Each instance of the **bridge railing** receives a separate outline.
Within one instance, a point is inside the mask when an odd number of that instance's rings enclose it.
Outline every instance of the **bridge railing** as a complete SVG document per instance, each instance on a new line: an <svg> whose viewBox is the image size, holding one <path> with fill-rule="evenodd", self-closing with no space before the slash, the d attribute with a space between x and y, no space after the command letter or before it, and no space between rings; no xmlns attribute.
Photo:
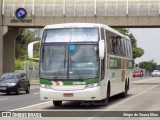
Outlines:
<svg viewBox="0 0 160 120"><path fill-rule="evenodd" d="M158 0L43 0L30 0L28 1L26 0L22 2L22 0L5 0L3 4L2 10L2 14L5 16L11 17L15 16L15 11L20 7L24 7L27 11L27 15L28 17L39 16L57 16L61 17L66 16L89 16L116 16L159 16L160 14L160 1Z"/></svg>

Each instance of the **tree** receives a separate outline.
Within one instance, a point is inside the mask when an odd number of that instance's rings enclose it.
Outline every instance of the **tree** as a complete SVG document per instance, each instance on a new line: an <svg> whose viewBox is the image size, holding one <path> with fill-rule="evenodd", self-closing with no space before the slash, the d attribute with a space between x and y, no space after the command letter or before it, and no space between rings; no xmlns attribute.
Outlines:
<svg viewBox="0 0 160 120"><path fill-rule="evenodd" d="M38 29L34 30L30 29L26 29L22 28L21 30L20 28L20 32L19 36L17 36L15 40L16 40L16 48L15 52L16 51L15 55L16 59L19 59L24 60L28 58L27 51L28 44L33 41L41 40L40 39L40 34L41 30Z"/></svg>
<svg viewBox="0 0 160 120"><path fill-rule="evenodd" d="M157 69L157 63L153 61L155 60L149 60L151 61L144 61L139 63L140 68L143 68L150 72L151 72L156 69Z"/></svg>
<svg viewBox="0 0 160 120"><path fill-rule="evenodd" d="M135 59L142 56L144 54L144 50L141 48L137 47L137 41L133 34L132 33L128 33L130 32L125 28L116 28L116 30L123 34L128 36L130 38L132 46L133 59Z"/></svg>

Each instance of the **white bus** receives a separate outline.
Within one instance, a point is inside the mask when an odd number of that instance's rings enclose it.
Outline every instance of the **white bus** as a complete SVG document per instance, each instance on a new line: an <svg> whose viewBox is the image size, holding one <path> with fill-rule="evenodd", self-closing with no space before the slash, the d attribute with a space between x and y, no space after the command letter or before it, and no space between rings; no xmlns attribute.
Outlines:
<svg viewBox="0 0 160 120"><path fill-rule="evenodd" d="M45 26L43 30L42 40L40 42L40 57L39 61L40 85L40 94L41 100L52 100L55 107L62 105L62 101L100 101L104 105L108 104L109 97L121 93L122 97L127 97L127 93L131 86L132 74L132 54L131 43L130 39L126 36L107 26L102 24L86 23L67 23L61 24L49 25ZM34 59L38 59L33 57L33 46L38 42L33 42L28 45L28 50L29 58Z"/></svg>

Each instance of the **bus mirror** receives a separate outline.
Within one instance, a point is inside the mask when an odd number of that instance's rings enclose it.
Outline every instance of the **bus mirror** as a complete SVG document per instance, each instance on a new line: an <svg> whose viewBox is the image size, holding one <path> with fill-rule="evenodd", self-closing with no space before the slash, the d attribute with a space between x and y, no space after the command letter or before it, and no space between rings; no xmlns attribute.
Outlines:
<svg viewBox="0 0 160 120"><path fill-rule="evenodd" d="M100 59L104 59L104 40L100 40L99 43L99 55Z"/></svg>
<svg viewBox="0 0 160 120"><path fill-rule="evenodd" d="M39 60L39 58L34 58L34 45L38 43L40 43L40 41L35 41L31 43L28 45L28 57L31 59L35 60Z"/></svg>

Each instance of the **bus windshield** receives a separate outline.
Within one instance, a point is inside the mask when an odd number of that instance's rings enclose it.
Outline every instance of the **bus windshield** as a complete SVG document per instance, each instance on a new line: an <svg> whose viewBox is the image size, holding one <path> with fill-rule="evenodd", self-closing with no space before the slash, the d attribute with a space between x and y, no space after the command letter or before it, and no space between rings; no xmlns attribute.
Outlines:
<svg viewBox="0 0 160 120"><path fill-rule="evenodd" d="M58 28L54 29L48 29L44 30L43 38L42 42L48 43L53 42L92 42L90 41L97 42L98 40L98 28Z"/></svg>
<svg viewBox="0 0 160 120"><path fill-rule="evenodd" d="M96 44L92 45L84 44L64 44L62 45L48 45L42 46L40 66L40 77L43 78L55 80L60 79L60 80L73 79L86 79L91 78L98 77L98 66L99 62L97 53L98 47L98 45Z"/></svg>

